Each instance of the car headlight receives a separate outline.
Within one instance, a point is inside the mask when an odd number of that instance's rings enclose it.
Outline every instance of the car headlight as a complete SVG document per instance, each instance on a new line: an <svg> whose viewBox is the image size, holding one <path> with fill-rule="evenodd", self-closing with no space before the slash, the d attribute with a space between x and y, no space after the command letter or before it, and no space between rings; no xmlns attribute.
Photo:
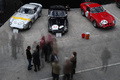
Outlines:
<svg viewBox="0 0 120 80"><path fill-rule="evenodd" d="M103 24L107 24L109 22L106 20L102 20L101 23Z"/></svg>
<svg viewBox="0 0 120 80"><path fill-rule="evenodd" d="M113 23L115 24L116 22L114 19Z"/></svg>
<svg viewBox="0 0 120 80"><path fill-rule="evenodd" d="M103 26L102 23L100 23L98 24L102 27Z"/></svg>

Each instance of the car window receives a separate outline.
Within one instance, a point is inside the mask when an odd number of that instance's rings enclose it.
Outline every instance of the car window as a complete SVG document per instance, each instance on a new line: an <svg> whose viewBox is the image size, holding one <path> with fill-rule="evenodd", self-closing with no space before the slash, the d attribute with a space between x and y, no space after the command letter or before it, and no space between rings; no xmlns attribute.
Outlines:
<svg viewBox="0 0 120 80"><path fill-rule="evenodd" d="M20 13L27 14L34 14L35 11L32 9L25 8L21 8L19 11Z"/></svg>
<svg viewBox="0 0 120 80"><path fill-rule="evenodd" d="M105 11L103 7L101 6L99 7L95 7L90 9L91 14L92 13L96 13L103 12Z"/></svg>
<svg viewBox="0 0 120 80"><path fill-rule="evenodd" d="M54 17L62 17L66 16L66 14L64 10L54 10L50 12L50 15Z"/></svg>
<svg viewBox="0 0 120 80"><path fill-rule="evenodd" d="M87 6L87 11L91 12L90 11L90 8L88 7Z"/></svg>

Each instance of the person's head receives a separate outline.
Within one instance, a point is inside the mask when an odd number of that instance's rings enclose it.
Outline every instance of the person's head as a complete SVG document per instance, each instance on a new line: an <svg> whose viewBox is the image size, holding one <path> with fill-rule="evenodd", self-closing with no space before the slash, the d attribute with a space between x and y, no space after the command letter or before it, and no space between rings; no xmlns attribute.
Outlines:
<svg viewBox="0 0 120 80"><path fill-rule="evenodd" d="M74 51L73 54L75 56L78 54Z"/></svg>
<svg viewBox="0 0 120 80"><path fill-rule="evenodd" d="M32 48L29 46L27 46L27 49L30 50Z"/></svg>

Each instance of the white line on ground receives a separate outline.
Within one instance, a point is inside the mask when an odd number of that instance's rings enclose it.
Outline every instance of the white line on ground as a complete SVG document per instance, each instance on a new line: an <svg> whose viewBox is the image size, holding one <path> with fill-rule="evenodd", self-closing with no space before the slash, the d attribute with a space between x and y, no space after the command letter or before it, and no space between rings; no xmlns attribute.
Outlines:
<svg viewBox="0 0 120 80"><path fill-rule="evenodd" d="M120 21L120 19L118 18L105 8L103 9L107 10L108 14L109 13L119 21Z"/></svg>
<svg viewBox="0 0 120 80"><path fill-rule="evenodd" d="M75 72L77 73L81 73L90 71L100 69L104 66L99 66L101 67L98 67L87 69ZM120 61L119 63L110 64L106 67L117 66L115 65L120 65ZM42 79L40 80L45 80L52 79L52 77L47 78ZM62 75L58 76L60 77L64 76Z"/></svg>

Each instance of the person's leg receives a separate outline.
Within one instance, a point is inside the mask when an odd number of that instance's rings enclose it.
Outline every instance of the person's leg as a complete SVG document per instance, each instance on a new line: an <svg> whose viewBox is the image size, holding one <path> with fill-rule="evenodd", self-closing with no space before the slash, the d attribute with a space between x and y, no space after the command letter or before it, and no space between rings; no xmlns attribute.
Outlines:
<svg viewBox="0 0 120 80"><path fill-rule="evenodd" d="M66 80L66 74L64 74L63 79L64 80Z"/></svg>
<svg viewBox="0 0 120 80"><path fill-rule="evenodd" d="M31 70L31 59L28 59L28 70Z"/></svg>
<svg viewBox="0 0 120 80"><path fill-rule="evenodd" d="M60 75L56 74L56 80L59 80L59 76Z"/></svg>
<svg viewBox="0 0 120 80"><path fill-rule="evenodd" d="M67 74L67 80L70 80L70 74Z"/></svg>
<svg viewBox="0 0 120 80"><path fill-rule="evenodd" d="M53 74L53 80L55 80L56 77L54 73Z"/></svg>
<svg viewBox="0 0 120 80"><path fill-rule="evenodd" d="M34 62L34 71L37 72L36 66L37 66Z"/></svg>

